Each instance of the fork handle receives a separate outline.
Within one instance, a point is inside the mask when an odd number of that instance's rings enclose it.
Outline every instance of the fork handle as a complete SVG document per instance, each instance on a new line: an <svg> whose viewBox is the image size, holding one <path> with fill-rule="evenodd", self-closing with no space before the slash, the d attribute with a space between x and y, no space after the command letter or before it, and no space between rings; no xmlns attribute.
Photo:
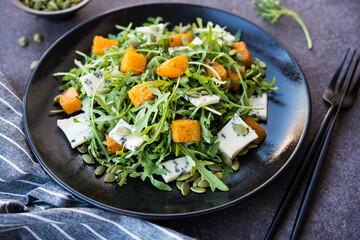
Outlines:
<svg viewBox="0 0 360 240"><path fill-rule="evenodd" d="M282 220L285 213L288 208L291 201L293 200L295 193L299 187L300 183L301 183L306 172L317 149L320 142L324 135L324 133L328 126L331 118L333 115L336 108L332 104L327 112L315 137L312 142L312 144L308 150L305 157L302 161L297 168L296 172L291 181L284 195L271 224L266 235L264 239L268 240L272 239L279 225Z"/></svg>
<svg viewBox="0 0 360 240"><path fill-rule="evenodd" d="M320 154L313 169L310 180L308 183L299 209L297 215L291 235L290 239L294 240L299 238L299 236L311 203L314 196L315 192L321 173L325 159L326 155L331 139L335 125L339 111L337 111L333 120L330 125L328 132L326 135L323 146L322 146Z"/></svg>

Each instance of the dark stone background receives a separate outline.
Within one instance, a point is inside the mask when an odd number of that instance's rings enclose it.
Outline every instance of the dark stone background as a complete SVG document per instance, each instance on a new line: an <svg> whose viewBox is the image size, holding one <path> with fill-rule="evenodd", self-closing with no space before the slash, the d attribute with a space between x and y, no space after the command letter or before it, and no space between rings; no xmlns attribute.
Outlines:
<svg viewBox="0 0 360 240"><path fill-rule="evenodd" d="M23 96L28 79L31 73L29 66L33 60L37 60L54 41L68 30L85 20L107 10L129 5L154 2L185 2L217 8L241 16L256 24L281 41L297 60L307 77L312 99L312 114L309 134L303 149L309 145L327 110L327 106L323 101L321 95L338 64L347 47L360 48L360 0L282 0L283 5L299 13L307 25L313 40L313 50L309 51L303 33L295 21L288 17L283 17L273 26L256 15L257 11L250 1L229 0L225 1L213 0L204 1L196 0L174 1L126 0L94 0L70 19L58 22L34 17L18 9L8 0L0 0L0 69L12 84L19 96ZM320 181L315 199L302 234L302 239L360 239L360 154L359 145L360 133L358 125L360 114L360 98L358 98L351 111L343 111L337 124ZM262 239L264 236L291 177L301 159L296 158L285 173L264 190L232 207L218 212L197 217L166 221L156 221L156 223L173 229L199 239ZM302 194L298 194L276 236L277 239L288 239L297 210ZM25 49L17 44L18 37L25 36L32 40L33 34L38 32L44 36L44 42L39 44L32 41Z"/></svg>

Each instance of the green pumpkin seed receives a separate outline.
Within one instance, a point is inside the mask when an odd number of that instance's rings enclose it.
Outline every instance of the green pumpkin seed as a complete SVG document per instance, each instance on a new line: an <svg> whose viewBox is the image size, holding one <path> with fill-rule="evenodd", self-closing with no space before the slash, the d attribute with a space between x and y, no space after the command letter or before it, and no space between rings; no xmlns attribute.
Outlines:
<svg viewBox="0 0 360 240"><path fill-rule="evenodd" d="M58 95L54 98L54 102L58 103L60 98L60 95Z"/></svg>
<svg viewBox="0 0 360 240"><path fill-rule="evenodd" d="M140 47L138 46L140 46L138 42L134 40L130 40L129 43L129 44L135 48L136 49Z"/></svg>
<svg viewBox="0 0 360 240"><path fill-rule="evenodd" d="M202 90L201 93L203 95L210 95L210 93L206 90Z"/></svg>
<svg viewBox="0 0 360 240"><path fill-rule="evenodd" d="M191 174L189 173L182 175L176 179L179 181L184 181L190 178L191 176Z"/></svg>
<svg viewBox="0 0 360 240"><path fill-rule="evenodd" d="M34 9L37 10L41 10L42 4L42 0L36 0L33 6Z"/></svg>
<svg viewBox="0 0 360 240"><path fill-rule="evenodd" d="M88 150L88 148L86 144L82 144L81 146L77 147L77 150L81 153L83 154L87 152Z"/></svg>
<svg viewBox="0 0 360 240"><path fill-rule="evenodd" d="M183 45L185 46L190 42L188 37L186 36L182 36L181 40Z"/></svg>
<svg viewBox="0 0 360 240"><path fill-rule="evenodd" d="M50 1L48 2L47 7L52 10L55 11L59 10L59 8L56 3L52 0L53 1Z"/></svg>
<svg viewBox="0 0 360 240"><path fill-rule="evenodd" d="M27 38L23 36L24 37L20 37L18 40L19 46L20 44L23 48L24 47L28 45L28 39Z"/></svg>
<svg viewBox="0 0 360 240"><path fill-rule="evenodd" d="M109 183L114 182L116 180L117 176L115 174L111 173L107 173L104 179L104 182Z"/></svg>
<svg viewBox="0 0 360 240"><path fill-rule="evenodd" d="M119 127L116 131L117 134L121 136L126 136L130 134L131 134L131 130L126 127Z"/></svg>
<svg viewBox="0 0 360 240"><path fill-rule="evenodd" d="M234 124L232 127L235 133L236 133L243 136L247 135L249 133L249 129L246 127L240 124Z"/></svg>
<svg viewBox="0 0 360 240"><path fill-rule="evenodd" d="M65 1L62 5L62 9L66 9L71 7L71 1Z"/></svg>
<svg viewBox="0 0 360 240"><path fill-rule="evenodd" d="M201 187L191 187L191 190L196 193L205 193L206 191L206 189Z"/></svg>
<svg viewBox="0 0 360 240"><path fill-rule="evenodd" d="M257 144L253 143L251 143L246 146L246 147L250 149L253 148L257 147Z"/></svg>
<svg viewBox="0 0 360 240"><path fill-rule="evenodd" d="M191 182L198 178L200 176L199 172L195 172L193 176L192 176L188 179L185 181L190 182Z"/></svg>
<svg viewBox="0 0 360 240"><path fill-rule="evenodd" d="M37 34L34 34L33 38L35 42L39 42L38 43L42 42L43 38L42 35L38 34L40 33L35 33Z"/></svg>
<svg viewBox="0 0 360 240"><path fill-rule="evenodd" d="M190 192L190 188L191 190L189 183L187 182L183 182L181 186L181 192L183 196L187 196Z"/></svg>
<svg viewBox="0 0 360 240"><path fill-rule="evenodd" d="M116 172L123 170L124 168L124 166L120 165L118 165L114 167L111 171L111 173L116 174L118 173Z"/></svg>
<svg viewBox="0 0 360 240"><path fill-rule="evenodd" d="M191 30L192 26L191 28L191 25L187 25L183 27L179 30L180 35L181 34L182 34L186 33Z"/></svg>
<svg viewBox="0 0 360 240"><path fill-rule="evenodd" d="M183 182L181 181L176 181L176 185L179 190L181 190L181 186Z"/></svg>
<svg viewBox="0 0 360 240"><path fill-rule="evenodd" d="M266 74L264 69L262 68L258 69L260 70L261 76L262 77L264 78Z"/></svg>
<svg viewBox="0 0 360 240"><path fill-rule="evenodd" d="M109 167L108 168L106 171L107 173L111 173L112 169L117 165L113 165Z"/></svg>
<svg viewBox="0 0 360 240"><path fill-rule="evenodd" d="M233 165L232 163L231 167L234 171L238 171L240 167L240 164L238 160L233 160Z"/></svg>
<svg viewBox="0 0 360 240"><path fill-rule="evenodd" d="M201 97L201 94L199 92L195 91L187 91L185 94L191 97L197 98Z"/></svg>
<svg viewBox="0 0 360 240"><path fill-rule="evenodd" d="M231 166L232 165L232 161L228 155L224 153L223 155L222 153L223 158L222 159L224 163L228 166Z"/></svg>
<svg viewBox="0 0 360 240"><path fill-rule="evenodd" d="M105 94L111 92L111 89L109 88L98 88L96 92L99 94Z"/></svg>
<svg viewBox="0 0 360 240"><path fill-rule="evenodd" d="M152 33L149 34L151 42L156 42L156 40L157 40L155 35Z"/></svg>
<svg viewBox="0 0 360 240"><path fill-rule="evenodd" d="M249 148L245 148L237 155L241 156L244 155L248 152Z"/></svg>
<svg viewBox="0 0 360 240"><path fill-rule="evenodd" d="M198 186L198 182L202 181L201 180L201 177L199 177L193 181L193 187L197 187Z"/></svg>
<svg viewBox="0 0 360 240"><path fill-rule="evenodd" d="M260 61L259 60L259 65L261 68L266 69L267 66L264 62Z"/></svg>
<svg viewBox="0 0 360 240"><path fill-rule="evenodd" d="M35 69L35 68L38 63L38 61L36 60L32 62L30 66L31 71L32 70Z"/></svg>
<svg viewBox="0 0 360 240"><path fill-rule="evenodd" d="M220 181L222 178L222 174L223 176L222 172L217 172L214 174Z"/></svg>
<svg viewBox="0 0 360 240"><path fill-rule="evenodd" d="M24 2L24 3L27 7L31 7L30 4L30 0L26 0L22 2Z"/></svg>
<svg viewBox="0 0 360 240"><path fill-rule="evenodd" d="M215 163L211 165L207 165L207 167L210 169L208 170L215 171L222 171L221 165L220 167L219 165Z"/></svg>
<svg viewBox="0 0 360 240"><path fill-rule="evenodd" d="M197 185L198 185L198 187L206 188L210 186L209 184L210 183L205 180L201 180L203 181L199 181Z"/></svg>
<svg viewBox="0 0 360 240"><path fill-rule="evenodd" d="M83 161L86 162L86 163L91 165L95 163L95 161L93 157L88 154L83 154L82 157Z"/></svg>
<svg viewBox="0 0 360 240"><path fill-rule="evenodd" d="M237 50L235 49L233 49L229 51L229 55L232 56L233 56L237 54Z"/></svg>
<svg viewBox="0 0 360 240"><path fill-rule="evenodd" d="M106 166L102 165L98 166L95 170L95 174L96 176L100 176L104 174L106 170Z"/></svg>
<svg viewBox="0 0 360 240"><path fill-rule="evenodd" d="M242 57L238 52L235 56L235 60L239 62L242 62Z"/></svg>
<svg viewBox="0 0 360 240"><path fill-rule="evenodd" d="M148 52L146 56L147 62L149 62L154 56L155 55L151 52Z"/></svg>
<svg viewBox="0 0 360 240"><path fill-rule="evenodd" d="M60 7L63 5L64 1L62 0L56 0L56 4Z"/></svg>

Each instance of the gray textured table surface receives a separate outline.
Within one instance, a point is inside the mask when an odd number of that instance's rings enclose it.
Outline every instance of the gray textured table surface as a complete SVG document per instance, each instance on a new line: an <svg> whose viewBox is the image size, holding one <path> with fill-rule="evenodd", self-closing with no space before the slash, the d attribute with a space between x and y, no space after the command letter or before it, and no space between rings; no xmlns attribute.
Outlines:
<svg viewBox="0 0 360 240"><path fill-rule="evenodd" d="M218 0L165 1L167 2L184 2L213 7L244 17L278 38L297 60L307 77L312 99L312 114L309 134L304 146L308 146L327 109L322 99L321 94L347 47L353 47L360 50L360 0L302 0L282 0L284 5L298 12L303 18L312 36L314 45L313 50L307 50L304 36L298 25L288 17L281 18L277 24L272 25L256 16L257 11L250 1L227 0L225 4ZM360 233L360 150L359 146L360 132L358 126L360 99L359 97L351 111L344 111L339 119L320 181L318 190L302 234L302 239L360 239ZM9 0L0 0L0 69L13 84L19 97L24 95L26 84L31 73L29 67L32 61L38 59L53 42L65 32L79 23L106 10L128 5L162 1L136 0L94 0L70 19L60 22L52 22L45 19L35 18L15 8ZM158 224L169 227L198 239L262 239L265 234L288 183L300 159L296 158L284 174L264 190L232 207L218 212L197 217L167 221L157 221ZM288 239L301 197L299 193L276 236L279 239ZM44 35L44 41L40 44L32 42L24 49L17 44L18 37L24 36L31 38L36 31Z"/></svg>

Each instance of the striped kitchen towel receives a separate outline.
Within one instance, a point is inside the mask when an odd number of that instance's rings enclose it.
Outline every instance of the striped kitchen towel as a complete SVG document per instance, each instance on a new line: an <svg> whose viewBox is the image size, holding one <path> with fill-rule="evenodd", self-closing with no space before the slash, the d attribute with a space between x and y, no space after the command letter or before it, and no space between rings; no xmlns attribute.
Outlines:
<svg viewBox="0 0 360 240"><path fill-rule="evenodd" d="M0 239L103 239L193 239L174 231L143 220L110 212L91 206L67 192L47 175L36 161L27 144L22 124L22 101L15 93L4 76L0 71L0 192Z"/></svg>

